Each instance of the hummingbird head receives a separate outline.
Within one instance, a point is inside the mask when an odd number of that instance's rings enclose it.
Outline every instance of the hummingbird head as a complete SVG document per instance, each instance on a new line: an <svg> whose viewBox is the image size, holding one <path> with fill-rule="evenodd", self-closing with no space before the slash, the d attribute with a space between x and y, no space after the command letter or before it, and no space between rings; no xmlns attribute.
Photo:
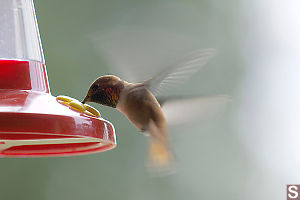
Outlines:
<svg viewBox="0 0 300 200"><path fill-rule="evenodd" d="M119 78L115 76L111 75L104 75L95 80L90 87L86 96L82 102L83 103L89 102L93 102L108 106L115 108L116 108L118 101L119 101L120 93L124 86L123 81Z"/></svg>

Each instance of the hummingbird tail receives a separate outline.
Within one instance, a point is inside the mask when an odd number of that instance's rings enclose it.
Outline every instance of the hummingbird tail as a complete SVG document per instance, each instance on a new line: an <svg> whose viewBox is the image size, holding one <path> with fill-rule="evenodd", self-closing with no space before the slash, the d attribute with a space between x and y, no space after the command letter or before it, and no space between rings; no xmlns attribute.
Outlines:
<svg viewBox="0 0 300 200"><path fill-rule="evenodd" d="M170 151L167 145L163 143L158 140L152 139L150 139L149 148L148 163L151 171L158 172L168 173L172 171L172 167L174 159L173 153Z"/></svg>

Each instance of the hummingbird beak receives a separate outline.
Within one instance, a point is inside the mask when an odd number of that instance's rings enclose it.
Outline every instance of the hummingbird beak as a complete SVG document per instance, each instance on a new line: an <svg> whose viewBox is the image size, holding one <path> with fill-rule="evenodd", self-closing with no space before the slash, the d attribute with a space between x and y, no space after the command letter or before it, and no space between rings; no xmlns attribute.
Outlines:
<svg viewBox="0 0 300 200"><path fill-rule="evenodd" d="M91 96L87 95L82 102L83 104L90 101L90 97Z"/></svg>

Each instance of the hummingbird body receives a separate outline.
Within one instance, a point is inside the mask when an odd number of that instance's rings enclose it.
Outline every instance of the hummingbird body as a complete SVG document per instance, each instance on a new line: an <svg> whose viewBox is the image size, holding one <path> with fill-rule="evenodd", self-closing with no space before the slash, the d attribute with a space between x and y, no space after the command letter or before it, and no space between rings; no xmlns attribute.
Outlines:
<svg viewBox="0 0 300 200"><path fill-rule="evenodd" d="M91 86L86 97L82 103L91 102L98 103L116 108L118 110L127 117L130 122L140 131L144 133L150 137L149 152L149 163L152 168L169 168L173 158L173 156L169 148L169 143L168 138L166 121L162 110L154 95L146 88L144 84L140 83L135 84L124 81L113 75L106 75L98 78Z"/></svg>
<svg viewBox="0 0 300 200"><path fill-rule="evenodd" d="M162 111L158 102L151 92L147 89L141 84L131 84L125 83L126 85L120 94L120 98L116 108L121 112L132 122L134 126L142 132L147 132L149 127L150 119L159 127L163 127L163 124L165 124L165 119Z"/></svg>
<svg viewBox="0 0 300 200"><path fill-rule="evenodd" d="M131 123L140 131L147 134L150 138L149 145L149 159L149 165L153 168L169 168L173 159L173 156L169 147L169 142L168 137L166 120L164 116L163 112L158 102L152 93L142 84L129 84L125 82L125 86L120 94L120 98L117 105L117 109L126 116Z"/></svg>

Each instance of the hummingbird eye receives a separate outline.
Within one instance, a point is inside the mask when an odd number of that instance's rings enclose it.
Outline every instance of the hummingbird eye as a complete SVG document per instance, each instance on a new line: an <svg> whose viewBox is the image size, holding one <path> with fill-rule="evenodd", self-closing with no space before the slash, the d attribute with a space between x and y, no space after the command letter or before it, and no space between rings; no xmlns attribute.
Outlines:
<svg viewBox="0 0 300 200"><path fill-rule="evenodd" d="M94 91L98 89L99 87L100 86L96 84L92 86L92 90Z"/></svg>

